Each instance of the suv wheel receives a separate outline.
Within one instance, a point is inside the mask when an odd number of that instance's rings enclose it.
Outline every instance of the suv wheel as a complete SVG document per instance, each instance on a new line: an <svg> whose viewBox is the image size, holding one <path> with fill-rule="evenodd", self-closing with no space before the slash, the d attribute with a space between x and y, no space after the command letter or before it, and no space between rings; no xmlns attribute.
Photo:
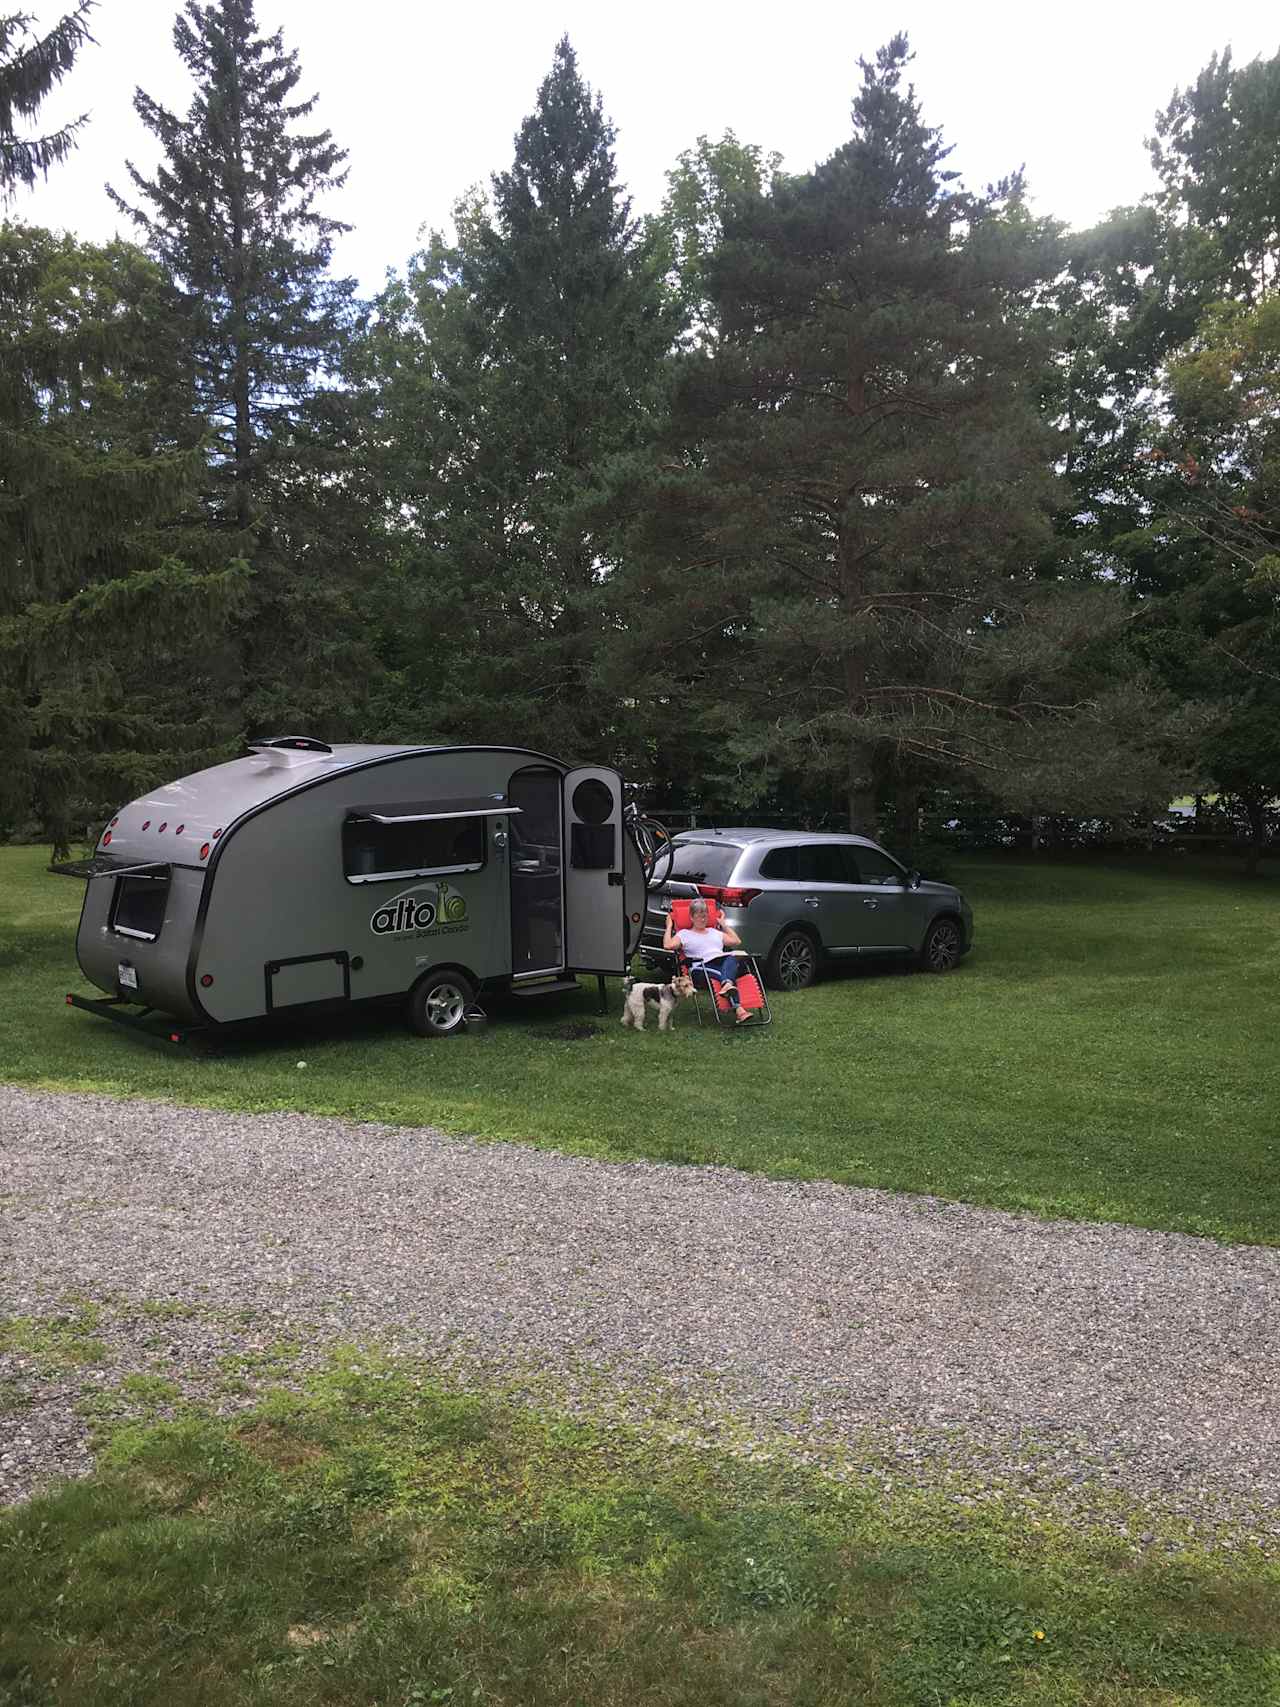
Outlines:
<svg viewBox="0 0 1280 1707"><path fill-rule="evenodd" d="M407 1006L407 1019L410 1029L420 1036L448 1036L460 1031L465 1023L465 1010L474 998L474 992L468 980L459 974L446 971L429 975L418 983L410 993Z"/></svg>
<svg viewBox="0 0 1280 1707"><path fill-rule="evenodd" d="M806 931L797 926L783 931L775 942L766 962L765 977L771 987L785 991L798 991L809 987L817 980L819 965L819 948L813 937Z"/></svg>
<svg viewBox="0 0 1280 1707"><path fill-rule="evenodd" d="M960 927L953 919L944 918L936 921L927 932L920 954L920 965L923 970L939 974L954 970L962 957L963 939Z"/></svg>

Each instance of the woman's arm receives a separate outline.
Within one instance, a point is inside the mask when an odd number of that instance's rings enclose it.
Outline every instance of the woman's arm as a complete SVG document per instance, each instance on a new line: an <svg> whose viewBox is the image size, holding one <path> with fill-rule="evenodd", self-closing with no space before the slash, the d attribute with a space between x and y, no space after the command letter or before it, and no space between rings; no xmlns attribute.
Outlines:
<svg viewBox="0 0 1280 1707"><path fill-rule="evenodd" d="M735 948L741 946L741 939L732 927L722 920L721 929L724 942L726 948Z"/></svg>
<svg viewBox="0 0 1280 1707"><path fill-rule="evenodd" d="M666 917L663 944L664 949L673 952L678 948L678 936L674 929L672 915L668 913Z"/></svg>

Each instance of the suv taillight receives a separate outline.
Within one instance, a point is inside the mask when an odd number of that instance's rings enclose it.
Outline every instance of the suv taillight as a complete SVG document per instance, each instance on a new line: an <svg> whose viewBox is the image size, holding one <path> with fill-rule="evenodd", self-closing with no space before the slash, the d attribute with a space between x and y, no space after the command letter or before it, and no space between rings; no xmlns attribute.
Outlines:
<svg viewBox="0 0 1280 1707"><path fill-rule="evenodd" d="M697 887L700 894L722 906L745 907L763 891L757 888L727 888L699 883Z"/></svg>

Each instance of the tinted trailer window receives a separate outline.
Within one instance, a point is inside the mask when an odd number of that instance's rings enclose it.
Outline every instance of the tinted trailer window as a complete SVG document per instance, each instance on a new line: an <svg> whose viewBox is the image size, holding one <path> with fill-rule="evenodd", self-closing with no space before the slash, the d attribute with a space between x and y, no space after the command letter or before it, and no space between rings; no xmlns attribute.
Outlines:
<svg viewBox="0 0 1280 1707"><path fill-rule="evenodd" d="M354 882L479 870L486 860L485 818L471 816L385 823L354 817L347 820L343 827L344 872L348 880Z"/></svg>
<svg viewBox="0 0 1280 1707"><path fill-rule="evenodd" d="M115 933L152 942L158 938L165 920L170 880L168 871L154 875L130 875L117 878L110 922L110 927Z"/></svg>

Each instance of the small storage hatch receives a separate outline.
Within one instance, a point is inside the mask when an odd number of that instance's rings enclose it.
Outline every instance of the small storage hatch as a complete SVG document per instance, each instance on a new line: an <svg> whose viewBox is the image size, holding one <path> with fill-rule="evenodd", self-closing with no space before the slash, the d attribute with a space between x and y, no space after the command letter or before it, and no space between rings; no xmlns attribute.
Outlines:
<svg viewBox="0 0 1280 1707"><path fill-rule="evenodd" d="M329 953L270 961L265 966L266 1007L268 1013L312 1004L340 1004L350 1000L350 979L349 958L346 950Z"/></svg>

